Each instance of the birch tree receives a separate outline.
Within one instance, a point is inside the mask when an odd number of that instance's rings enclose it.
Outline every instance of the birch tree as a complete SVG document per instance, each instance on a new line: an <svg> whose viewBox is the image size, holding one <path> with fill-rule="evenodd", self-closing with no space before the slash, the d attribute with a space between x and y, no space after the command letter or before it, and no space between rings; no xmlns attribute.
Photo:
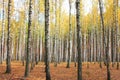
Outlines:
<svg viewBox="0 0 120 80"><path fill-rule="evenodd" d="M72 51L71 45L72 47L72 38L71 40L72 36L72 31L71 18L71 9L72 5L71 4L71 0L69 0L69 32L68 43L69 41L68 46L68 54L67 67L65 68L70 68L71 53L72 52L71 49Z"/></svg>
<svg viewBox="0 0 120 80"><path fill-rule="evenodd" d="M46 80L51 80L50 72L49 63L49 0L45 0L45 6L44 4L45 8L45 64L46 66L45 65L46 75Z"/></svg>
<svg viewBox="0 0 120 80"><path fill-rule="evenodd" d="M11 24L10 20L11 8L11 0L9 0L8 3L8 18L7 31L8 29L7 36L7 53L6 66L7 64L6 69L6 73L11 73L11 60L10 47L10 30Z"/></svg>
<svg viewBox="0 0 120 80"><path fill-rule="evenodd" d="M26 56L26 60L25 73L25 77L28 77L29 75L29 69L30 57L31 45L30 44L31 40L30 36L31 38L31 21L32 7L32 0L29 0L29 16L28 21L29 19L28 23L28 27L27 38L27 45Z"/></svg>
<svg viewBox="0 0 120 80"><path fill-rule="evenodd" d="M77 45L78 59L78 80L82 80L82 61L81 48L81 29L80 16L80 4L81 0L76 0L76 20L77 24L76 22L77 26Z"/></svg>
<svg viewBox="0 0 120 80"><path fill-rule="evenodd" d="M103 35L103 50L105 45L106 60L106 64L107 72L107 80L111 80L110 76L111 78L110 73L109 60L109 54L108 56L109 50L109 28L108 30L107 34L108 32L107 37L108 35L107 40L107 44L105 41L104 28L104 21L103 12L103 8L101 0L97 0L99 1L99 5L100 13L101 21L103 32L102 31Z"/></svg>

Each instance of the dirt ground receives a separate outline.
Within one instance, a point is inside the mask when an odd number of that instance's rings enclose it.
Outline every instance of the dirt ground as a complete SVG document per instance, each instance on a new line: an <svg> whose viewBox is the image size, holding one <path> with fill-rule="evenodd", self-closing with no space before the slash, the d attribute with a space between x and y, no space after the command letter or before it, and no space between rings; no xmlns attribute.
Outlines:
<svg viewBox="0 0 120 80"><path fill-rule="evenodd" d="M25 67L21 65L23 64L20 62L13 61L11 65L12 65L12 73L10 74L4 74L6 68L5 66L5 62L1 65L0 63L0 80L45 80L45 74L44 63L40 63L37 65L35 67L30 73L29 77L25 79L24 77L24 73ZM74 67L74 63L71 63L71 67L67 69L66 67L66 63L64 63L58 64L58 67L54 67L54 64L52 63L50 64L50 68L51 76L52 80L77 80L77 69L78 68ZM83 63L83 67L82 71L83 75L83 80L105 80L107 79L106 74L106 70L105 66L101 69L99 68L99 64L97 63L93 64L95 63L91 63L89 66L89 67L88 69L86 63ZM120 70L116 70L116 66L115 65L113 69L112 67L110 68L111 72L111 77L112 79L110 80L120 80Z"/></svg>

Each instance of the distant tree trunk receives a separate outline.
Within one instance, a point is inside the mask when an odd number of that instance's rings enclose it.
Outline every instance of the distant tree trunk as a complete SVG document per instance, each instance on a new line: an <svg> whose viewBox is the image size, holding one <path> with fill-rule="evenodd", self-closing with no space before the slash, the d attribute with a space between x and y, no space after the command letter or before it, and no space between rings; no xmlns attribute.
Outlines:
<svg viewBox="0 0 120 80"><path fill-rule="evenodd" d="M24 44L22 56L22 65L24 66L25 55L26 51L26 27L24 27L24 33L23 31L24 35L24 41L23 42Z"/></svg>
<svg viewBox="0 0 120 80"><path fill-rule="evenodd" d="M40 61L42 60L42 54L43 54L43 41L42 41L42 35L41 35L41 37L40 37ZM41 33L42 34L42 33Z"/></svg>
<svg viewBox="0 0 120 80"><path fill-rule="evenodd" d="M40 50L39 52L40 46L39 35L37 33L36 38L37 38L36 41L36 47L35 60L35 64L38 65L39 57Z"/></svg>
<svg viewBox="0 0 120 80"><path fill-rule="evenodd" d="M55 62L54 66L57 67L57 61L58 63L57 59L58 55L57 57L58 54L57 52L58 50L57 45L58 47L57 43L58 45L58 34L57 30L58 32L57 19L57 0L55 0L55 44L54 49L55 47L54 52Z"/></svg>
<svg viewBox="0 0 120 80"><path fill-rule="evenodd" d="M34 22L34 27L33 26L32 37L31 38L32 38L31 44L32 46L31 46L31 50L32 52L31 53L32 60L31 60L31 70L33 70L34 67L35 67L35 59L37 59L37 57L36 56L37 54L36 54L36 50L37 50L36 46L37 46L37 37L35 33L36 30L36 23ZM33 4L34 3L34 21L36 20L38 21L37 19L37 16L36 15L38 15L36 14L36 1L34 0ZM35 57L36 57L36 58Z"/></svg>
<svg viewBox="0 0 120 80"><path fill-rule="evenodd" d="M6 47L7 43L7 39L5 38L4 38L4 49L3 60L6 60L7 50L7 45ZM7 34L5 34L5 37L8 37L7 36Z"/></svg>
<svg viewBox="0 0 120 80"><path fill-rule="evenodd" d="M72 29L71 20L71 6L72 8L71 4L71 0L69 0L69 37L68 41L69 39L68 50L68 57L67 64L66 68L70 68L70 64L71 52L71 48L72 42L71 37L72 37L71 33Z"/></svg>
<svg viewBox="0 0 120 80"><path fill-rule="evenodd" d="M63 63L63 58L64 52L63 54L64 46L64 40L62 36L61 47L62 45L61 50L61 60Z"/></svg>
<svg viewBox="0 0 120 80"><path fill-rule="evenodd" d="M25 73L25 77L28 77L29 75L29 69L30 57L31 45L30 44L31 40L30 35L31 37L31 21L32 7L32 0L30 0L29 3L29 17L28 21L29 19L28 25L28 29L27 42L27 47L26 56L26 60Z"/></svg>
<svg viewBox="0 0 120 80"><path fill-rule="evenodd" d="M20 62L22 59L22 39L23 41L22 32L22 26L20 29L20 34L19 47L20 48L19 50L20 56L19 54L20 58Z"/></svg>
<svg viewBox="0 0 120 80"><path fill-rule="evenodd" d="M52 51L53 53L52 52L51 62L54 62L55 60L55 53L54 55L55 47L55 35L53 38L53 43L52 47L53 47Z"/></svg>
<svg viewBox="0 0 120 80"><path fill-rule="evenodd" d="M68 46L69 42L68 41L68 36L66 39L66 46L65 51L66 49L65 54L65 62L67 62L68 58Z"/></svg>
<svg viewBox="0 0 120 80"><path fill-rule="evenodd" d="M5 13L4 8L4 0L3 1L3 6L2 15L3 13L2 18L2 30L1 43L1 63L0 61L1 65L3 61L3 57L4 53L3 55L4 51L4 11Z"/></svg>
<svg viewBox="0 0 120 80"><path fill-rule="evenodd" d="M102 2L103 1L99 0L99 4L100 12L101 19L102 29L102 44L103 42L102 48L103 54L104 58L103 56L105 62L105 60L104 56L105 58L104 54L105 48L104 42L105 44L105 37L104 30L105 32L104 28L104 24L103 15L103 9Z"/></svg>
<svg viewBox="0 0 120 80"><path fill-rule="evenodd" d="M94 47L95 43L94 33L94 29L91 31L93 32L92 36L93 44L93 62L95 62L95 51L94 53L95 49L95 45Z"/></svg>
<svg viewBox="0 0 120 80"><path fill-rule="evenodd" d="M102 28L100 26L100 32L99 33L100 37L99 37L100 49L100 68L102 68Z"/></svg>
<svg viewBox="0 0 120 80"><path fill-rule="evenodd" d="M63 47L64 45L63 54L63 62L67 61L66 60L66 51L67 45L67 41L64 37L64 43Z"/></svg>
<svg viewBox="0 0 120 80"><path fill-rule="evenodd" d="M50 42L50 62L52 62L52 57L53 51L52 53L53 49L53 39L51 35Z"/></svg>
<svg viewBox="0 0 120 80"><path fill-rule="evenodd" d="M82 80L82 62L81 49L81 30L80 17L80 0L76 0L76 14L77 28L77 45L78 59L78 80Z"/></svg>
<svg viewBox="0 0 120 80"><path fill-rule="evenodd" d="M95 32L96 42L96 62L98 62L98 52L99 54L98 49L98 39L97 28L95 28Z"/></svg>
<svg viewBox="0 0 120 80"><path fill-rule="evenodd" d="M84 62L86 62L86 55L87 51L86 53L87 49L86 46L87 48L86 39L86 34L84 34Z"/></svg>
<svg viewBox="0 0 120 80"><path fill-rule="evenodd" d="M11 7L10 9L11 5L11 0L9 0L8 5L8 20L7 31L8 29L7 36L7 53L6 66L7 64L6 69L6 73L11 73L11 60L10 47L10 26L11 22L10 24L10 19Z"/></svg>
<svg viewBox="0 0 120 80"><path fill-rule="evenodd" d="M61 1L59 0L59 46L58 59L58 63L62 62L61 61L62 48L62 39L60 35L61 35Z"/></svg>
<svg viewBox="0 0 120 80"><path fill-rule="evenodd" d="M49 51L48 53L49 49L49 0L45 0L45 60L46 68L45 66L46 70L46 80L51 80L50 72L49 63Z"/></svg>
<svg viewBox="0 0 120 80"><path fill-rule="evenodd" d="M84 53L84 33L82 33L81 36L81 46L82 44L81 49L81 53ZM83 57L84 59L83 55L85 54L82 54L82 63L83 61Z"/></svg>
<svg viewBox="0 0 120 80"><path fill-rule="evenodd" d="M20 28L19 30L17 40L17 54L16 52L17 56L17 61L21 60L20 59L20 55L19 50L20 52L20 45L19 47L20 43Z"/></svg>
<svg viewBox="0 0 120 80"><path fill-rule="evenodd" d="M15 59L14 58L14 40L12 40L11 47L12 45L11 50L11 60Z"/></svg>
<svg viewBox="0 0 120 80"><path fill-rule="evenodd" d="M113 65L114 59L114 29L115 28L111 27L111 55L112 67L114 67L114 63Z"/></svg>
<svg viewBox="0 0 120 80"><path fill-rule="evenodd" d="M115 40L113 41L115 41L114 45L116 46L114 48L116 49L114 50L116 55L116 59L115 59L117 62L117 69L119 69L119 60L118 47L118 29L119 31L118 27L119 29L118 25L119 27L118 22L118 9L117 11L118 5L118 0L114 0L113 3L113 26L115 30L114 31L115 36L114 34Z"/></svg>
<svg viewBox="0 0 120 80"><path fill-rule="evenodd" d="M77 31L76 24L76 20L75 21L74 19L75 24L74 33L74 58L75 68L77 65L77 58L76 60L77 56ZM76 17L75 15L75 20L76 18Z"/></svg>
<svg viewBox="0 0 120 80"><path fill-rule="evenodd" d="M89 46L89 62L92 62L92 33L89 29L88 33L89 37L88 36Z"/></svg>
<svg viewBox="0 0 120 80"><path fill-rule="evenodd" d="M35 49L36 44L34 31L35 30L35 26L34 24L34 28L31 39L31 70L33 70L34 66L35 56L34 58L35 52L36 47ZM34 43L34 44L33 45L33 43Z"/></svg>
<svg viewBox="0 0 120 80"><path fill-rule="evenodd" d="M107 36L108 36L107 38L107 45L105 41L105 36L104 36L104 18L103 18L103 7L101 2L101 0L99 0L100 17L101 17L102 30L103 29L103 38L104 38L103 40L103 45L104 45L103 47L105 46L105 52L106 52L106 65L107 65L107 80L111 80L111 78L110 78L110 69L109 69L109 55L108 54L109 54L109 29L108 29L108 32L107 31L108 35ZM104 49L104 48L103 49Z"/></svg>
<svg viewBox="0 0 120 80"><path fill-rule="evenodd" d="M88 49L87 53L88 51L87 58L88 56L87 62L88 60L87 64L88 62L87 67L88 69L89 67L89 62L91 62L91 33L88 28L88 35L87 39Z"/></svg>
<svg viewBox="0 0 120 80"><path fill-rule="evenodd" d="M87 52L86 56L87 60L87 68L89 68L89 64L90 58L89 60L90 56L89 47L89 29L87 35L88 33L88 36L86 36L86 41L87 49L86 53Z"/></svg>
<svg viewBox="0 0 120 80"><path fill-rule="evenodd" d="M2 29L1 42L1 58L0 63L1 65L3 61L3 57L4 53L3 55L4 51L4 0L3 0L3 4L2 17Z"/></svg>

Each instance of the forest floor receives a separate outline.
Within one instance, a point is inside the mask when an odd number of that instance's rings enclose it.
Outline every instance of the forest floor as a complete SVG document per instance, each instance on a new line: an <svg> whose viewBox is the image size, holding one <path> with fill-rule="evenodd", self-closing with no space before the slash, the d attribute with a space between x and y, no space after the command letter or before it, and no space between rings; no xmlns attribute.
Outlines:
<svg viewBox="0 0 120 80"><path fill-rule="evenodd" d="M11 63L12 67L12 73L10 74L4 74L6 68L5 66L5 62L2 64L0 64L0 80L45 80L45 74L44 63L40 63L37 65L35 67L30 73L29 77L25 79L24 76L23 78L25 68L26 67L22 66L22 63L17 61L14 61ZM78 68L74 67L74 63L71 63L71 67L70 68L66 68L66 63L64 63L58 64L58 67L54 67L54 64L52 63L50 64L50 68L51 76L52 80L77 80L77 69ZM95 63L93 63L89 64L89 68L87 68L87 64L85 63L83 63L83 67L82 71L83 75L83 80L105 80L107 79L106 74L106 69L104 65L102 69L100 68L98 63L93 64ZM116 70L116 64L113 69L113 67L110 68L111 72L111 77L112 79L110 80L120 80L120 69L118 70Z"/></svg>

